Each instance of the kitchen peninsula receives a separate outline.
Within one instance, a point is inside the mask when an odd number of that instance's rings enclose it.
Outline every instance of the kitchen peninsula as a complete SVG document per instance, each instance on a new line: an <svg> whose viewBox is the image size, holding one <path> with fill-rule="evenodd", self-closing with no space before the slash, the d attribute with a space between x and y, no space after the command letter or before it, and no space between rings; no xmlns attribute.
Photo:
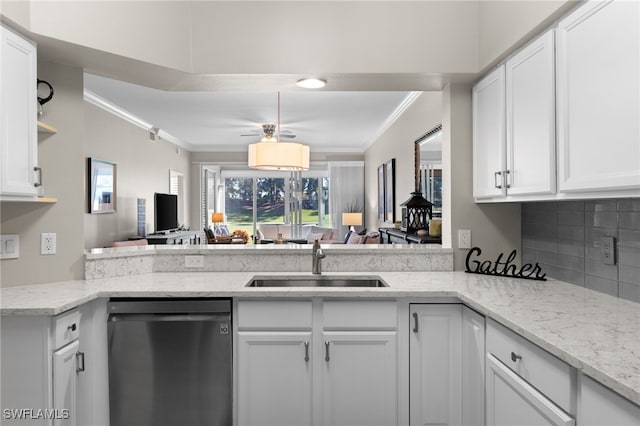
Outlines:
<svg viewBox="0 0 640 426"><path fill-rule="evenodd" d="M310 247L298 246L299 258L280 247L256 247L187 246L183 247L150 247L93 250L87 253L88 274L113 274L119 268L127 268L127 275L2 289L0 312L4 319L39 316L57 316L85 304L109 298L151 297L156 298L232 298L237 303L259 299L263 303L293 300L343 301L393 301L398 304L398 333L407 332L414 325L407 308L415 303L461 303L497 325L502 326L559 359L572 370L572 386L576 386L575 377L591 378L635 404L640 406L640 353L637 349L640 336L640 311L637 304L556 280L536 281L469 274L451 271L447 264L451 249L414 249L409 246L383 248L386 256L406 256L405 263L412 264L411 254L427 262L422 271L405 272L400 269L385 271L375 267L375 249L328 248L324 277L374 275L379 277L389 286L382 288L341 288L311 287L289 288L250 288L245 286L256 276L310 276ZM332 254L342 254L333 258L353 256L371 256L370 263L350 262L351 271L342 264L330 262ZM235 251L244 251L237 265L229 265L225 258ZM203 266L198 273L186 265L201 262ZM405 367L400 367L398 379L402 384L402 373ZM138 265L146 265L136 273ZM433 266L442 270L428 270Z"/></svg>

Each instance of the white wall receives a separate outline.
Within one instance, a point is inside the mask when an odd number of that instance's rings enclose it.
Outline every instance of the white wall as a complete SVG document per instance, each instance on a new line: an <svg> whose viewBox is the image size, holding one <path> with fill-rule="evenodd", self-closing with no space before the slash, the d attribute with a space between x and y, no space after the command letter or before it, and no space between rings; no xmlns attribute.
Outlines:
<svg viewBox="0 0 640 426"><path fill-rule="evenodd" d="M147 232L154 232L154 192L169 193L169 169L179 172L186 178L186 193L189 198L191 182L190 177L191 153L163 140L151 142L147 131L117 117L85 101L85 113L84 128L86 139L84 150L85 157L92 157L117 163L117 212L112 214L88 214L84 209L84 247L89 248L109 246L113 241L123 240L137 235L137 198L144 198L146 203ZM185 214L186 225L190 225L190 213L188 208ZM188 197L188 206L192 205Z"/></svg>
<svg viewBox="0 0 640 426"><path fill-rule="evenodd" d="M400 221L400 204L408 199L415 186L414 173L414 143L417 138L440 123L442 115L442 97L441 92L424 92L414 102L375 142L365 153L365 226L369 229L377 229L378 225L377 212L377 167L395 157L395 168L396 220Z"/></svg>

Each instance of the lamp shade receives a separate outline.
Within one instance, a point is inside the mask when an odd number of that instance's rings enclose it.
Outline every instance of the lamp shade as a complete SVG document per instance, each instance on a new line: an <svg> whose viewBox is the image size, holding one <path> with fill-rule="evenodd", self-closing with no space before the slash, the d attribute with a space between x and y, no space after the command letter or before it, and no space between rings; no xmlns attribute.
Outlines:
<svg viewBox="0 0 640 426"><path fill-rule="evenodd" d="M224 214L222 213L217 212L212 214L212 222L215 223L219 223L224 222Z"/></svg>
<svg viewBox="0 0 640 426"><path fill-rule="evenodd" d="M342 213L342 225L347 226L361 226L362 224L362 213L358 212L356 213Z"/></svg>
<svg viewBox="0 0 640 426"><path fill-rule="evenodd" d="M290 142L259 142L248 145L248 167L252 169L265 170L280 170L297 171L309 169L309 147L300 143Z"/></svg>

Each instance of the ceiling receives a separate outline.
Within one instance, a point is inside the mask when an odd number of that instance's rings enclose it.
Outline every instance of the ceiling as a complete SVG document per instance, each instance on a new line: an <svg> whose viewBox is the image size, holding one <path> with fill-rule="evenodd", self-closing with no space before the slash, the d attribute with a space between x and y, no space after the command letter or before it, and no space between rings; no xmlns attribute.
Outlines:
<svg viewBox="0 0 640 426"><path fill-rule="evenodd" d="M171 141L191 151L245 151L248 144L258 141L261 137L239 136L243 134L261 130L261 124L278 122L277 91L165 91L85 73L85 89L154 127L171 136ZM281 127L295 134L295 141L307 144L314 152L364 152L410 102L418 96L420 92L396 91L303 91L281 92Z"/></svg>

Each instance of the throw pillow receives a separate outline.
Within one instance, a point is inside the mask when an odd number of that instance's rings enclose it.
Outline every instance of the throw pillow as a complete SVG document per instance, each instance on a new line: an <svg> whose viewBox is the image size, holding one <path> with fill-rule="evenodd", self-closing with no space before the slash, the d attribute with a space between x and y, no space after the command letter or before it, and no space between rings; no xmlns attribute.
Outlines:
<svg viewBox="0 0 640 426"><path fill-rule="evenodd" d="M321 240L322 239L327 240L331 239L332 229L328 228L324 228L316 226L312 226L309 232L315 234L320 233L322 236Z"/></svg>
<svg viewBox="0 0 640 426"><path fill-rule="evenodd" d="M350 235L347 240L346 244L360 244L363 239L363 236L361 236L354 232L351 232Z"/></svg>
<svg viewBox="0 0 640 426"><path fill-rule="evenodd" d="M323 238L323 234L321 233L309 233L307 236L307 242L309 243L313 243L316 239L318 240L322 240Z"/></svg>

